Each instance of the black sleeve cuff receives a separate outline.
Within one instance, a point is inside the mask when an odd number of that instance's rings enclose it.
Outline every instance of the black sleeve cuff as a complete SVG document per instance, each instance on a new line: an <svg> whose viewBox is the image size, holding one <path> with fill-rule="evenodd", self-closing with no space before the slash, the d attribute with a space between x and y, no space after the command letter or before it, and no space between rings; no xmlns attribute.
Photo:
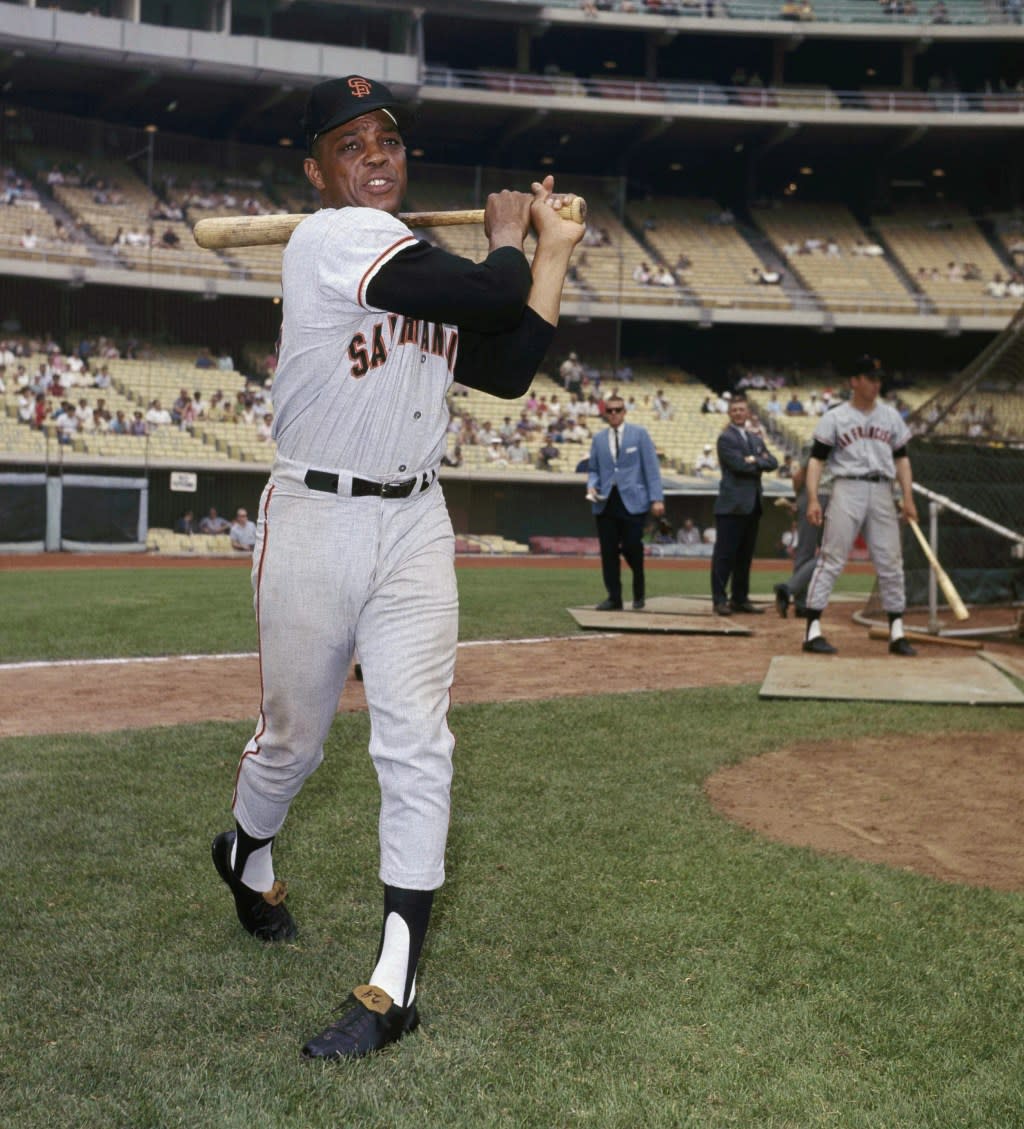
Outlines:
<svg viewBox="0 0 1024 1129"><path fill-rule="evenodd" d="M823 462L827 460L833 448L819 440L814 440L810 456Z"/></svg>

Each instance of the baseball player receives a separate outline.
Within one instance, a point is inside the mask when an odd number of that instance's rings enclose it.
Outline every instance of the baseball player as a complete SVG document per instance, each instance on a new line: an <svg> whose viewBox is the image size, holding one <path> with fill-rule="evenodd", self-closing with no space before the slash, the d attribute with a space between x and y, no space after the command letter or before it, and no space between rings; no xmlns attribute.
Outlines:
<svg viewBox="0 0 1024 1129"><path fill-rule="evenodd" d="M912 472L907 447L911 432L896 409L878 399L884 374L878 359L864 355L855 363L849 380L851 399L827 412L816 427L806 476L807 520L815 528L823 523L819 492L823 469L827 466L833 475L832 494L824 521L823 543L807 591L806 608L807 626L803 651L828 655L837 651L821 634L820 618L857 536L861 529L877 573L881 598L890 622L889 653L909 657L916 653L904 636L905 587L898 513L893 494L894 480L900 485L904 519L918 519L912 493Z"/></svg>
<svg viewBox="0 0 1024 1129"><path fill-rule="evenodd" d="M788 581L776 584L773 589L778 615L787 618L790 602L794 604L797 617L804 617L806 613L806 593L815 565L822 532L821 524L814 528L807 520L807 504L808 496L805 490L807 463L806 457L793 473L792 483L796 498L795 503L783 503L792 507L797 525L797 543L790 576ZM831 490L831 476L826 463L819 486L818 497L823 513Z"/></svg>
<svg viewBox="0 0 1024 1129"><path fill-rule="evenodd" d="M276 460L261 499L252 574L259 639L262 698L258 726L239 763L232 805L236 828L218 835L211 846L216 869L231 891L240 923L261 941L288 941L297 935L271 850L294 797L319 763L354 651L358 650L371 724L370 753L380 784L379 841L384 914L376 960L326 1029L303 1046L311 1058L356 1058L378 1050L417 1028L416 970L436 889L443 883L454 740L446 722L454 669L458 614L452 527L437 478L449 417L445 395L453 381L509 399L525 394L553 336L569 258L584 229L556 212L572 197L555 195L551 176L525 193L504 191L488 197L484 216L490 252L480 265L420 241L396 216L408 182L402 130L410 113L383 83L350 75L314 86L306 106L304 174L320 195L322 208L295 229L283 259L283 323L274 389ZM538 237L532 264L523 255L523 240L531 227Z"/></svg>

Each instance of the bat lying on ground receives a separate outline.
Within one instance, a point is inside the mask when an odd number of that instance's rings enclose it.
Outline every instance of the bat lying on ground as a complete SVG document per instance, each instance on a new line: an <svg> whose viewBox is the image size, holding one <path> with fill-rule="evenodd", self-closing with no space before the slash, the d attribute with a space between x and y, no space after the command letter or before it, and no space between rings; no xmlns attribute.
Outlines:
<svg viewBox="0 0 1024 1129"><path fill-rule="evenodd" d="M956 619L965 620L969 618L969 613L952 581L941 565L917 522L911 519L908 523L913 531L925 556L935 573L937 581Z"/></svg>
<svg viewBox="0 0 1024 1129"><path fill-rule="evenodd" d="M286 244L294 230L309 215L305 214L283 214L275 215L220 217L202 219L195 226L193 234L196 242L200 247L211 249ZM451 211L400 213L398 218L411 228L446 226L483 223L485 214L483 208ZM563 218L584 224L588 208L584 197L576 197L558 212Z"/></svg>
<svg viewBox="0 0 1024 1129"><path fill-rule="evenodd" d="M984 647L981 641L937 635L921 631L905 630L905 635L908 640L914 643L925 643L939 644L973 650L980 650ZM869 628L869 638L882 640L890 638L888 628L880 626Z"/></svg>

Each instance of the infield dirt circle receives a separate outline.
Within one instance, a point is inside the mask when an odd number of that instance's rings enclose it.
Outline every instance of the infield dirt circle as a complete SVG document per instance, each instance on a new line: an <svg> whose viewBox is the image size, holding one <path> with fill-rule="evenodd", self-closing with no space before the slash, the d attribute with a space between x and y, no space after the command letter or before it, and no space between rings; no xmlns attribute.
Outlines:
<svg viewBox="0 0 1024 1129"><path fill-rule="evenodd" d="M1024 751L1019 733L943 733L918 742L904 737L796 744L721 770L706 781L706 794L719 811L754 831L783 842L919 871L941 880L1024 891ZM571 634L575 626L566 615L566 637L534 642L465 643L459 647L453 703L546 699L594 693L591 671L601 669L601 693L761 683L773 656L798 651L802 624L770 613L744 621L755 630L750 637ZM133 661L130 678L112 678L109 664L53 665L0 669L0 738L65 731L73 717L75 731L94 732L205 721L254 719L259 699L258 662L253 656ZM847 610L837 608L829 621L829 638L849 657L886 656L885 644L868 639L865 629L852 623ZM338 707L344 712L366 708L361 685L350 678ZM985 644L992 650L1020 651L1009 644ZM128 567L148 566L135 557ZM96 568L96 558L81 563Z"/></svg>

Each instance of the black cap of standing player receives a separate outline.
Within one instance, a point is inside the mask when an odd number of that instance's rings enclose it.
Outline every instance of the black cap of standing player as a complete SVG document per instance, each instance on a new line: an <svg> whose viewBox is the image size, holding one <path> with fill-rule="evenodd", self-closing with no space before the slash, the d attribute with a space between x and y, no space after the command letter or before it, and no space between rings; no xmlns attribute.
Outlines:
<svg viewBox="0 0 1024 1129"><path fill-rule="evenodd" d="M379 110L385 111L401 130L411 125L414 115L409 105L401 100L383 83L356 75L341 78L325 81L313 87L309 95L302 123L308 151L312 151L317 138L345 123L363 115Z"/></svg>
<svg viewBox="0 0 1024 1129"><path fill-rule="evenodd" d="M850 378L857 376L868 376L884 382L886 374L879 359L869 354L863 354L845 366L843 370L843 376Z"/></svg>

